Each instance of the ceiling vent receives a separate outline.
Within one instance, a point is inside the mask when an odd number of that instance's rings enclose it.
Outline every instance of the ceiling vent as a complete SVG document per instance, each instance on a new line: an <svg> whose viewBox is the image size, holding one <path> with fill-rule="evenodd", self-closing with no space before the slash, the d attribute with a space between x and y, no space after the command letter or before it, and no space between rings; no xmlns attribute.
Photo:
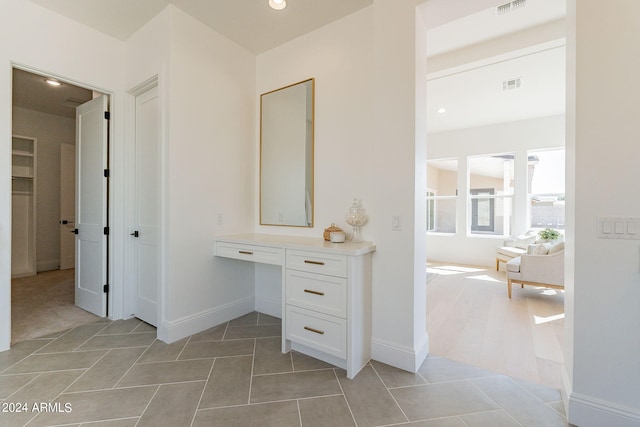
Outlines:
<svg viewBox="0 0 640 427"><path fill-rule="evenodd" d="M526 1L528 0L514 0L514 1L503 4L496 7L496 14L498 15L502 15L518 9L522 8L526 6Z"/></svg>
<svg viewBox="0 0 640 427"><path fill-rule="evenodd" d="M517 78L508 80L502 82L502 90L505 91L509 91L514 90L520 88L522 83L522 79L520 78Z"/></svg>

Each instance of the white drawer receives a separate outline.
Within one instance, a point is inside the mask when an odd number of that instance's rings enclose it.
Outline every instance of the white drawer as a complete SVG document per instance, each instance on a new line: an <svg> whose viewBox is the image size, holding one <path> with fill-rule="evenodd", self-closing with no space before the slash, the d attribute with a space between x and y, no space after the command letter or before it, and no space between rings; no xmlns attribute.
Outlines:
<svg viewBox="0 0 640 427"><path fill-rule="evenodd" d="M231 258L255 262L268 264L283 265L284 251L282 248L276 247L263 246L243 244L234 243L230 243L222 241L217 241L215 248L215 255L221 257Z"/></svg>
<svg viewBox="0 0 640 427"><path fill-rule="evenodd" d="M293 306L286 305L286 339L296 342L337 357L342 358L346 358L346 322L344 319L325 315Z"/></svg>
<svg viewBox="0 0 640 427"><path fill-rule="evenodd" d="M346 306L347 292L346 288L347 280L343 278L328 276L288 269L286 272L286 303L311 310L335 316L346 318Z"/></svg>
<svg viewBox="0 0 640 427"><path fill-rule="evenodd" d="M346 256L317 252L293 250L286 250L286 265L288 269L292 269L341 277L347 277L347 260Z"/></svg>

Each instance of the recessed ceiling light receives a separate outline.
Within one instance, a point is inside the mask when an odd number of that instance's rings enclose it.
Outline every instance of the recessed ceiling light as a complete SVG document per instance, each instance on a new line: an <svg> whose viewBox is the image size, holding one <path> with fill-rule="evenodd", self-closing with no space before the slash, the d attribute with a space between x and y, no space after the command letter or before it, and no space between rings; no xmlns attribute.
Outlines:
<svg viewBox="0 0 640 427"><path fill-rule="evenodd" d="M286 8L287 5L286 0L269 0L269 2L268 2L270 7L276 10L281 10L285 8Z"/></svg>
<svg viewBox="0 0 640 427"><path fill-rule="evenodd" d="M446 113L446 108L442 107L441 107L437 109L437 113L442 114Z"/></svg>
<svg viewBox="0 0 640 427"><path fill-rule="evenodd" d="M54 79L50 79L50 78L45 80L46 83L52 86L56 86L57 87L62 85L62 83Z"/></svg>

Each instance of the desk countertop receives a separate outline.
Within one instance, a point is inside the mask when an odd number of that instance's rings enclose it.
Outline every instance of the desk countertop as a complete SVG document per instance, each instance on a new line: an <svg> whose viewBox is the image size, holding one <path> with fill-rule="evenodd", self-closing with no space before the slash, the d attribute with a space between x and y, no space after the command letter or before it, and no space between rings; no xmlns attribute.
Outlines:
<svg viewBox="0 0 640 427"><path fill-rule="evenodd" d="M372 242L355 242L335 243L328 242L321 238L281 235L246 233L248 234L221 235L215 237L215 241L222 242L257 245L257 246L280 247L288 249L308 250L353 256L363 255L375 251L377 246Z"/></svg>

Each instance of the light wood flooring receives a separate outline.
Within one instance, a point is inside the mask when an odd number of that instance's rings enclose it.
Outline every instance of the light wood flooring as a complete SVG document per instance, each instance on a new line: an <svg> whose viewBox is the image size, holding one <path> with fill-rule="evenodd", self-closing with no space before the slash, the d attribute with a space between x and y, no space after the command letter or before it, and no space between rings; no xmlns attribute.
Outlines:
<svg viewBox="0 0 640 427"><path fill-rule="evenodd" d="M439 275L427 283L427 327L430 339L430 351L432 355L440 356L525 380L557 388L561 387L561 368L563 361L564 291L550 289L514 286L512 299L508 299L505 271L497 272L491 268L427 263L427 271Z"/></svg>
<svg viewBox="0 0 640 427"><path fill-rule="evenodd" d="M11 323L12 343L16 343L28 339L44 336L54 332L59 332L80 325L100 320L100 318L75 306L74 300L75 296L75 269L43 272L33 276L12 279Z"/></svg>

